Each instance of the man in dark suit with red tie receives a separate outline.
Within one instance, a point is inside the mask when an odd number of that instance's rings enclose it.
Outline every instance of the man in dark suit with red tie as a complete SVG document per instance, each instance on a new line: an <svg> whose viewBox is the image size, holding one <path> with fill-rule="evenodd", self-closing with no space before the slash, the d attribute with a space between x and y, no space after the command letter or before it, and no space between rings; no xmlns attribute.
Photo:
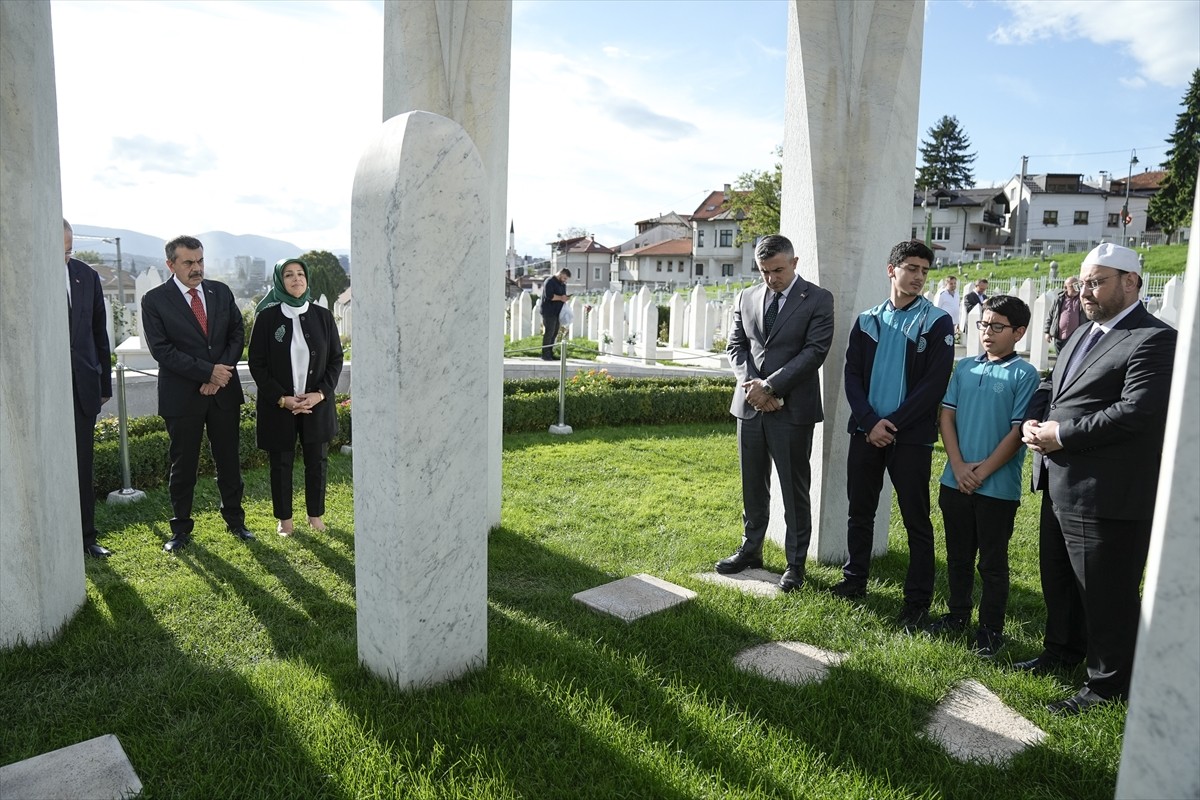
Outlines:
<svg viewBox="0 0 1200 800"><path fill-rule="evenodd" d="M1031 402L1022 437L1034 452L1033 488L1043 490L1039 548L1041 581L1047 612L1043 650L1037 657L1015 665L1020 669L1041 673L1074 666L1086 657L1088 679L1075 696L1047 706L1056 715L1075 715L1104 702L1124 699L1128 694L1140 614L1139 588L1148 553L1176 344L1176 331L1147 312L1140 301L1141 267L1135 251L1105 242L1085 256L1080 277L1082 303L1089 322L1076 330L1064 347L1050 377L1043 381Z"/></svg>
<svg viewBox="0 0 1200 800"><path fill-rule="evenodd" d="M98 532L95 527L94 462L94 428L101 406L109 400L112 394L111 350L107 332L106 314L100 279L96 272L84 262L73 258L73 230L64 218L64 242L70 335L69 333L77 461L83 545L85 554L97 558L107 558L112 552L97 543Z"/></svg>
<svg viewBox="0 0 1200 800"><path fill-rule="evenodd" d="M170 439L170 463L169 490L172 507L171 538L163 546L170 553L189 544L194 525L192 510L202 435L207 430L221 501L221 513L230 532L241 540L254 540L254 534L245 528L242 501L244 485L240 474L239 437L240 407L244 400L236 367L245 343L243 319L226 284L204 279L203 243L191 236L180 236L165 244L166 262L173 278L145 294L142 303L142 318L149 350L159 365L158 384L159 413L164 419Z"/></svg>
<svg viewBox="0 0 1200 800"><path fill-rule="evenodd" d="M727 351L737 380L730 411L736 418L744 505L742 542L736 553L716 563L716 572L728 574L762 566L762 546L769 522L771 466L775 466L783 499L785 527L784 546L787 565L779 586L786 593L802 587L811 532L810 491L810 458L814 425L824 419L818 371L828 354L834 330L832 293L798 276L793 244L781 235L765 236L755 248L755 260L765 282L742 291L736 301Z"/></svg>

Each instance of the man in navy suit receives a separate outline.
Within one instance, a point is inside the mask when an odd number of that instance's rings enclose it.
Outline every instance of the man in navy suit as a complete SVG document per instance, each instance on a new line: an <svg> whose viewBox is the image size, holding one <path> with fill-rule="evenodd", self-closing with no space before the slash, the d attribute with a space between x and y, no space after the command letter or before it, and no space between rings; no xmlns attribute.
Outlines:
<svg viewBox="0 0 1200 800"><path fill-rule="evenodd" d="M1022 437L1034 452L1033 489L1043 491L1039 546L1041 583L1047 610L1043 649L1037 657L1017 664L1017 668L1040 673L1077 664L1086 657L1088 679L1075 696L1047 706L1056 715L1076 715L1098 704L1128 696L1140 613L1139 588L1148 553L1177 337L1174 329L1149 314L1140 301L1141 267L1135 250L1105 242L1091 251L1083 261L1080 277L1082 305L1089 322L1079 327L1065 344L1053 372L1032 399Z"/></svg>
<svg viewBox="0 0 1200 800"><path fill-rule="evenodd" d="M797 275L798 258L790 241L779 234L764 237L755 248L755 260L765 282L742 291L736 301L727 351L738 382L729 411L736 417L744 505L742 542L736 553L716 563L716 572L728 574L762 566L762 547L769 520L771 467L773 462L781 485L785 524L784 546L787 565L779 586L786 593L800 588L804 582L806 558L811 534L810 491L810 454L815 423L824 420L818 371L829 352L834 329L832 293Z"/></svg>
<svg viewBox="0 0 1200 800"><path fill-rule="evenodd" d="M244 324L231 291L225 284L204 279L203 243L191 236L180 236L165 244L166 261L173 278L146 293L142 301L142 318L149 350L159 365L158 384L159 413L164 419L170 440L169 492L172 506L171 537L163 546L170 553L189 544L194 526L192 510L202 436L206 428L221 497L221 512L229 531L241 540L253 540L255 535L244 527L243 486L240 469L239 444L240 407L244 400L236 366L243 350Z"/></svg>
<svg viewBox="0 0 1200 800"><path fill-rule="evenodd" d="M84 553L89 556L103 558L110 556L111 551L97 543L93 468L94 456L94 428L101 406L109 400L112 394L111 350L107 332L105 307L100 279L96 272L84 262L73 258L73 230L64 218L64 241L67 295L69 304L70 348L78 479Z"/></svg>

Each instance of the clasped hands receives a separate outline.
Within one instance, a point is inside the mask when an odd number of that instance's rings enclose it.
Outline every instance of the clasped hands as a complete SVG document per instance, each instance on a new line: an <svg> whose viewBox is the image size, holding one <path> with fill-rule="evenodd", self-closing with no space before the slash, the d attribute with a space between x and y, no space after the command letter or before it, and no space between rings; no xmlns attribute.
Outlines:
<svg viewBox="0 0 1200 800"><path fill-rule="evenodd" d="M292 396L285 396L282 398L283 404L283 408L290 411L295 415L304 414L311 414L314 407L324 399L320 392L309 392L303 394Z"/></svg>
<svg viewBox="0 0 1200 800"><path fill-rule="evenodd" d="M1058 428L1058 421L1048 421L1040 422L1036 420L1026 420L1022 425L1022 441L1032 450L1043 455L1063 449L1063 446L1059 443L1057 434Z"/></svg>
<svg viewBox="0 0 1200 800"><path fill-rule="evenodd" d="M779 410L782 406L781 400L767 391L762 380L757 378L743 382L742 387L746 394L746 402L760 412L771 412Z"/></svg>
<svg viewBox="0 0 1200 800"><path fill-rule="evenodd" d="M228 384L234 374L232 367L222 364L215 364L208 382L200 386L200 393L205 396L210 396L214 395L222 388Z"/></svg>

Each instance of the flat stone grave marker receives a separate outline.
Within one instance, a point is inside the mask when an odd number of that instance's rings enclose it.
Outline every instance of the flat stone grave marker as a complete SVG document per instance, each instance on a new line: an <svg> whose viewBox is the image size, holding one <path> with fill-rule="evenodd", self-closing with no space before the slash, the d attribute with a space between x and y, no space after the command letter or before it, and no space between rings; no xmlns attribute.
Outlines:
<svg viewBox="0 0 1200 800"><path fill-rule="evenodd" d="M640 573L577 593L572 598L596 611L610 615L629 623L688 601L696 596L696 592L644 573Z"/></svg>
<svg viewBox="0 0 1200 800"><path fill-rule="evenodd" d="M938 705L931 719L924 728L923 735L938 744L956 760L1004 766L1014 756L1044 740L1046 733L1006 705L992 692L975 680L966 680L956 685Z"/></svg>
<svg viewBox="0 0 1200 800"><path fill-rule="evenodd" d="M770 642L747 649L735 656L734 664L740 671L754 673L770 679L794 685L802 685L823 680L831 669L845 659L847 654L829 651L801 642L784 641L780 642Z"/></svg>
<svg viewBox="0 0 1200 800"><path fill-rule="evenodd" d="M773 596L783 593L779 586L779 581L782 576L764 569L747 569L739 573L723 574L713 572L695 573L693 578L721 586L731 587L747 593L762 596Z"/></svg>
<svg viewBox="0 0 1200 800"><path fill-rule="evenodd" d="M142 784L116 736L109 734L35 756L0 768L0 798L49 798L103 800L135 797L142 792Z"/></svg>

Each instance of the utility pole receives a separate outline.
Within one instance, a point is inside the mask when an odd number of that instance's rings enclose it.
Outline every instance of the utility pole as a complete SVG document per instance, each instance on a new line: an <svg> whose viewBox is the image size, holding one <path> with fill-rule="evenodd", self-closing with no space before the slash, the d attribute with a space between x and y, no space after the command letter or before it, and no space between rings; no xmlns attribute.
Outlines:
<svg viewBox="0 0 1200 800"><path fill-rule="evenodd" d="M1139 163L1135 149L1131 151L1131 155L1127 180L1125 187L1125 201L1121 212L1122 216L1122 246L1129 247L1129 242L1126 233L1128 224L1131 220L1131 216L1129 212L1129 204L1132 173L1133 166Z"/></svg>
<svg viewBox="0 0 1200 800"><path fill-rule="evenodd" d="M1023 229L1023 222L1027 216L1027 212L1022 212L1028 161L1028 156L1022 156L1022 163L1016 200L1016 224L1014 234L1014 255L1017 247L1024 243L1024 238L1027 228Z"/></svg>

